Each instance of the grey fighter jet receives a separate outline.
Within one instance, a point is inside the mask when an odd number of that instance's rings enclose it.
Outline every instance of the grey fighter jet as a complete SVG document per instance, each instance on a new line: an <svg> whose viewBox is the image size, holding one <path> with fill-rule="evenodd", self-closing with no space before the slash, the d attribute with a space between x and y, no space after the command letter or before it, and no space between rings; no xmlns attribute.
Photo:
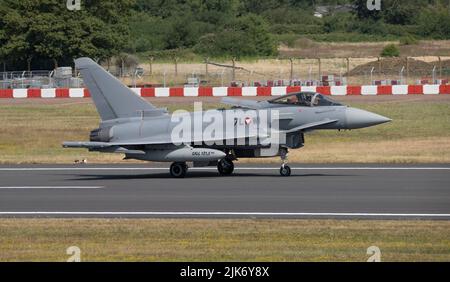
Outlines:
<svg viewBox="0 0 450 282"><path fill-rule="evenodd" d="M157 108L137 95L130 89L88 57L75 60L76 67L81 73L101 118L99 128L91 131L89 142L63 142L65 148L86 148L90 151L125 154L125 159L164 162L172 162L170 172L173 177L181 178L186 175L189 163L195 166L217 166L220 175L232 175L234 168L233 161L243 158L281 157L282 163L280 170L281 176L288 176L292 173L287 163L287 154L289 149L297 149L304 146L304 133L315 130L342 130L363 128L389 122L389 118L366 111L346 106L318 93L303 92L285 95L266 101L257 101L232 98L224 98L221 102L233 106L228 109L222 109L169 114L166 109Z"/></svg>

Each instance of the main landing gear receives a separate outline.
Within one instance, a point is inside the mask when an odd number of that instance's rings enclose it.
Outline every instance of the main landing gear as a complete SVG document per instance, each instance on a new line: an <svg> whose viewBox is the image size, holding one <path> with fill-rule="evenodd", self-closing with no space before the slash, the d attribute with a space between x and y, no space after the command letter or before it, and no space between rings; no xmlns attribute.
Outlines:
<svg viewBox="0 0 450 282"><path fill-rule="evenodd" d="M291 168L287 165L287 161L288 149L286 148L281 148L280 151L280 155L282 162L282 164L280 170L280 175L284 177L287 177L291 175Z"/></svg>
<svg viewBox="0 0 450 282"><path fill-rule="evenodd" d="M233 173L234 169L234 165L232 160L225 158L223 159L222 159L218 162L217 167L220 175L225 176L231 175Z"/></svg>
<svg viewBox="0 0 450 282"><path fill-rule="evenodd" d="M184 162L174 162L170 167L170 173L172 177L177 178L184 178L186 175L188 168L187 164Z"/></svg>

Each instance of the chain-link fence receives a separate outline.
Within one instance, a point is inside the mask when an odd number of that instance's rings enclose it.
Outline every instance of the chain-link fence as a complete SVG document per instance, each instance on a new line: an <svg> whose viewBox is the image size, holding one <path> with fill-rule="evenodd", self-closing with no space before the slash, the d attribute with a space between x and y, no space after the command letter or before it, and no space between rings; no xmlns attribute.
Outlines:
<svg viewBox="0 0 450 282"><path fill-rule="evenodd" d="M450 57L410 57L408 58L361 58L307 59L268 59L249 61L239 61L233 60L221 62L206 60L202 62L180 62L176 59L172 62L160 62L156 59L151 61L145 62L133 67L110 67L109 71L131 87L181 87L188 86L193 87L204 86L307 86L370 85L423 84L447 84L450 79ZM63 67L53 71L11 72L0 73L0 88L73 88L84 87L77 71L69 67Z"/></svg>
<svg viewBox="0 0 450 282"><path fill-rule="evenodd" d="M0 72L0 86L2 89L33 88L78 88L83 86L82 79L74 76L71 67L64 68L60 68L52 71L39 70L41 71L25 71L17 72L19 71L7 72Z"/></svg>
<svg viewBox="0 0 450 282"><path fill-rule="evenodd" d="M290 85L319 86L350 85L385 85L408 84L446 84L450 78L450 57L409 57L407 58L349 58L315 59L280 59L245 61L234 61L216 62L206 61L202 63L191 63L167 62L159 63L154 61L140 64L139 66L143 73L137 76L125 71L125 76L121 79L130 86L157 86L161 87L186 86L196 86L200 85L211 86L286 86Z"/></svg>

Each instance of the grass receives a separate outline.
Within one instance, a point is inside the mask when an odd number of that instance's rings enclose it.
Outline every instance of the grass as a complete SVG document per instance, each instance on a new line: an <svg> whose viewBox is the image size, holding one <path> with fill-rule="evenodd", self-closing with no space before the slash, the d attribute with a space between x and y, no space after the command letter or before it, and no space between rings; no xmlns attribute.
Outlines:
<svg viewBox="0 0 450 282"><path fill-rule="evenodd" d="M388 103L353 103L352 106L365 109L392 118L393 122L388 124L349 132L326 131L313 133L307 137L307 146L304 150L294 151L291 155L294 161L299 160L325 162L355 162L366 163L375 162L398 163L427 163L434 162L447 164L450 160L450 102L441 103L421 102L404 103L400 101Z"/></svg>
<svg viewBox="0 0 450 282"><path fill-rule="evenodd" d="M187 219L21 219L1 219L0 224L0 261L67 261L66 249L70 246L78 246L81 250L81 261L361 261L366 261L369 257L366 253L367 248L374 245L380 248L382 261L450 261L450 221L410 221L306 220L255 220L249 219L227 220Z"/></svg>
<svg viewBox="0 0 450 282"><path fill-rule="evenodd" d="M367 102L351 103L351 105L384 115L394 119L392 123L370 128L345 132L329 131L314 132L307 135L305 148L291 151L290 162L315 163L371 163L375 162L388 163L450 163L450 99L439 101L422 100L415 102L404 102L397 100L378 102ZM61 142L69 141L87 140L90 131L98 126L98 117L93 105L85 101L80 103L67 102L50 104L40 103L0 103L0 121L2 125L0 133L0 163L71 163L77 159L86 158L90 162L121 162L122 155L93 153L76 149L62 149ZM192 111L192 106L168 104L170 111L182 108ZM204 108L216 108L218 103L204 103ZM278 158L261 160L257 159L251 161L279 162Z"/></svg>
<svg viewBox="0 0 450 282"><path fill-rule="evenodd" d="M74 245L81 248L82 261L366 261L369 257L366 253L367 248L374 245L381 249L383 261L450 261L450 221L312 220L266 220L244 219L234 220L164 219L0 219L0 261L67 261L66 249ZM329 162L384 162L393 163L412 162L427 163L450 163L450 99L385 99L375 97L370 101L360 100L348 101L350 105L373 111L392 118L395 122L377 127L347 132L325 131L308 134L306 147L292 152L289 161L310 163ZM86 158L91 162L121 161L121 155L89 153L84 150L62 149L60 143L64 140L86 140L89 131L97 126L98 117L92 104L86 101L69 100L45 103L32 101L0 103L0 157L2 163L71 163L74 159ZM174 103L158 102L158 106L168 105L171 111L181 107L191 111L193 107ZM207 102L204 107L213 108L219 106L214 102ZM266 159L272 161L279 163L279 159Z"/></svg>

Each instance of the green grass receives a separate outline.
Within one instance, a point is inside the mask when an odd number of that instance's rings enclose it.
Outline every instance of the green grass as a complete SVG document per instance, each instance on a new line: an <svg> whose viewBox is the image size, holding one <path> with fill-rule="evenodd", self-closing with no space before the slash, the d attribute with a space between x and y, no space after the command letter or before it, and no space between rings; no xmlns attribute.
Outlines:
<svg viewBox="0 0 450 282"><path fill-rule="evenodd" d="M323 131L307 134L305 147L299 150L293 150L290 155L290 162L322 163L339 162L366 163L371 162L403 163L407 162L430 163L450 163L450 100L406 102L399 100L392 101L351 103L351 105L381 114L393 119L392 123L365 129L349 131ZM92 162L121 161L122 155L90 153L85 150L71 149L63 149L60 144L64 141L77 141L87 140L90 131L98 126L98 116L93 105L89 103L41 104L19 103L21 104L0 104L0 163L70 163L76 159L85 158ZM168 106L170 112L181 108L192 111L193 107L179 104L160 104L157 106ZM215 108L221 105L214 103L204 103L204 108ZM279 159L266 159L265 162L279 162Z"/></svg>
<svg viewBox="0 0 450 282"><path fill-rule="evenodd" d="M3 219L0 222L0 261L67 261L66 249L70 246L78 246L81 250L81 261L358 261L362 262L368 260L367 247L376 246L380 248L382 261L450 261L450 221L402 221L288 220L211 220L189 219L142 219L136 220L110 219Z"/></svg>
<svg viewBox="0 0 450 282"><path fill-rule="evenodd" d="M439 103L421 102L405 103L398 101L390 103L375 103L371 104L363 103L351 103L352 106L370 111L391 118L393 122L379 126L363 129L355 130L347 134L341 134L331 131L326 131L318 132L314 135L321 138L326 138L330 140L322 140L325 142L333 140L345 142L356 141L372 141L397 140L415 138L420 138L443 137L450 138L450 102Z"/></svg>

